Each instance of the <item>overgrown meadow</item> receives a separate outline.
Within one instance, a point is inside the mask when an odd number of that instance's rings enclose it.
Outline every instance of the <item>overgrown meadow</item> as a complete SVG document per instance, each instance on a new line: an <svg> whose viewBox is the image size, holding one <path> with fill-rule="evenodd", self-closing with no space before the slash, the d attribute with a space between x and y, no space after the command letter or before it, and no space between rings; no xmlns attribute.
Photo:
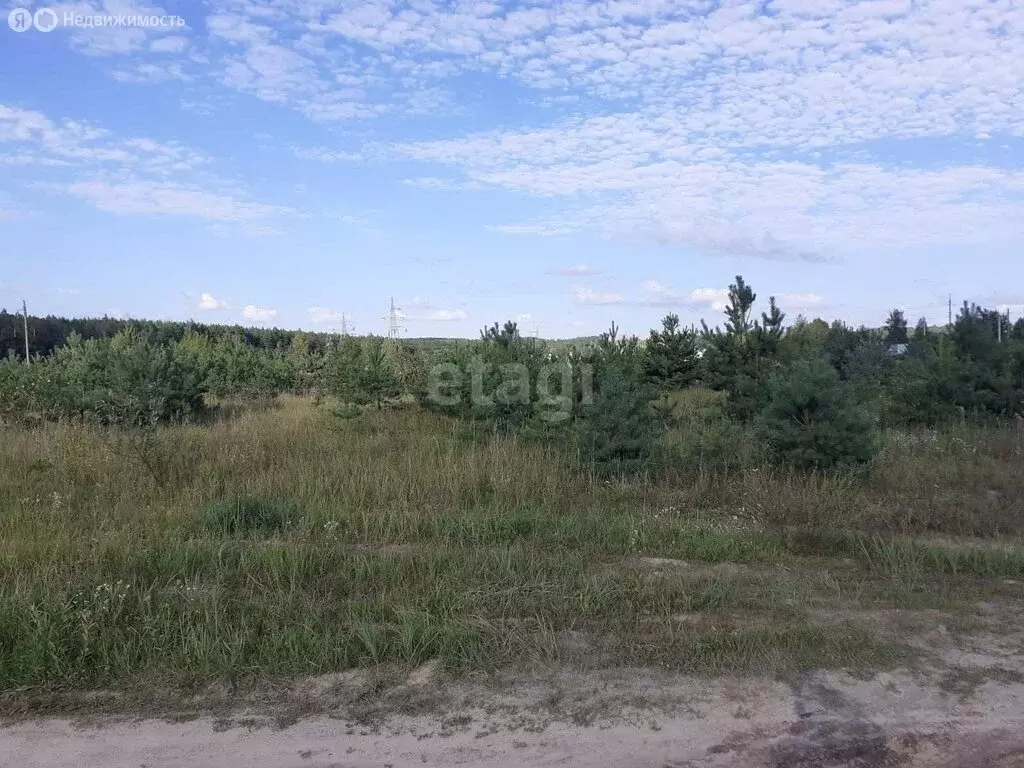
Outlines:
<svg viewBox="0 0 1024 768"><path fill-rule="evenodd" d="M941 611L971 624L980 603L1014 605L1024 568L1024 433L1017 417L1024 380L1017 371L1022 343L1011 327L1001 341L987 342L985 310L966 308L953 329L910 334L899 316L879 332L800 322L787 328L773 305L755 322L753 292L738 280L724 328L684 329L671 316L643 342L610 332L592 343L556 347L520 337L514 324L486 329L478 341L427 348L376 339L334 339L318 350L298 335L277 351L187 328L178 340L155 339L140 328L93 340L77 338L32 362L9 360L0 371L0 682L8 704L39 690L115 688L190 691L217 681L246 686L288 676L437 660L454 673L555 664L585 667L659 665L695 673L764 672L831 666L870 668L902 663L923 652L906 638ZM503 387L511 364L527 372L525 387ZM556 387L537 388L542 366L554 366Z"/></svg>

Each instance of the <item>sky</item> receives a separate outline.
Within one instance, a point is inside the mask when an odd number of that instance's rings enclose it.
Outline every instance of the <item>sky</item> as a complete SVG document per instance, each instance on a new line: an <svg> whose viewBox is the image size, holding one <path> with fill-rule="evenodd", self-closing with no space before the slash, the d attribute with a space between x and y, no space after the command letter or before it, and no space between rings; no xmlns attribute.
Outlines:
<svg viewBox="0 0 1024 768"><path fill-rule="evenodd" d="M758 311L773 294L791 321L799 314L878 326L892 306L939 325L964 299L1024 315L1024 0L409 0L217 0L150 5L119 1L50 5L56 29L15 31L20 7L40 17L41 5L15 0L0 18L0 306L13 311L26 298L31 314L179 319L330 331L385 332L388 302L393 296L406 336L473 336L491 322L517 319L523 332L553 338L597 333L611 325L643 335L671 310L685 323L721 322L727 285L740 273L758 294Z"/></svg>

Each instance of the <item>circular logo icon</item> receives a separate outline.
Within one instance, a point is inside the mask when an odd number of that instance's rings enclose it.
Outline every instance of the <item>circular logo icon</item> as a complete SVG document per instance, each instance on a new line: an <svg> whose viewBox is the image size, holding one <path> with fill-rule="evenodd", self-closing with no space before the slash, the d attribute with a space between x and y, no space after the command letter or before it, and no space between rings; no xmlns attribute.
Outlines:
<svg viewBox="0 0 1024 768"><path fill-rule="evenodd" d="M49 32L56 28L58 24L58 18L56 12L49 8L41 8L35 12L33 19L34 26L41 32Z"/></svg>
<svg viewBox="0 0 1024 768"><path fill-rule="evenodd" d="M32 13L28 10L24 8L16 8L11 10L8 16L8 22L10 29L16 32L24 32L31 28L33 20Z"/></svg>

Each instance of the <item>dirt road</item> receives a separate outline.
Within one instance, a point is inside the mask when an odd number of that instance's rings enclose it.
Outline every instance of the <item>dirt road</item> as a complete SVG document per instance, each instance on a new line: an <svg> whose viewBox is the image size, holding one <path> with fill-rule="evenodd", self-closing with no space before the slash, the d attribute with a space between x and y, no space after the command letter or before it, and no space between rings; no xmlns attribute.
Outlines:
<svg viewBox="0 0 1024 768"><path fill-rule="evenodd" d="M223 717L125 719L120 715L76 722L58 719L27 719L9 722L0 730L0 765L22 768L168 768L172 766L232 768L325 768L440 766L570 766L632 768L703 766L829 767L924 766L968 768L1024 766L1024 678L1012 668L966 665L940 672L904 671L859 678L843 673L811 673L785 681L741 678L711 681L627 670L582 676L565 673L508 685L442 684L421 670L374 703L331 713L325 709L352 698L360 683L350 675L313 680L290 704Z"/></svg>

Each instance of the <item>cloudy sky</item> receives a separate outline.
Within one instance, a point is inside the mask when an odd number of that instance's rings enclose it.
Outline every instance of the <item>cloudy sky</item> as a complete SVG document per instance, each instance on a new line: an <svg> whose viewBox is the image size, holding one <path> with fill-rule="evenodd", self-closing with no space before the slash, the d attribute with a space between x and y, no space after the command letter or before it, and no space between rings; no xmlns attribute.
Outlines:
<svg viewBox="0 0 1024 768"><path fill-rule="evenodd" d="M34 313L101 314L332 329L347 315L359 332L382 332L389 296L402 308L407 335L474 335L483 324L515 317L529 333L563 336L597 332L612 322L641 334L670 309L689 322L719 317L724 290L737 272L790 313L879 325L889 306L944 323L948 295L1024 313L1024 0L409 0L218 0L140 5L129 1L56 5L57 29L16 32L0 22L0 305L12 310L24 295ZM117 17L167 16L160 27L117 26ZM106 14L113 25L88 28L71 20Z"/></svg>

